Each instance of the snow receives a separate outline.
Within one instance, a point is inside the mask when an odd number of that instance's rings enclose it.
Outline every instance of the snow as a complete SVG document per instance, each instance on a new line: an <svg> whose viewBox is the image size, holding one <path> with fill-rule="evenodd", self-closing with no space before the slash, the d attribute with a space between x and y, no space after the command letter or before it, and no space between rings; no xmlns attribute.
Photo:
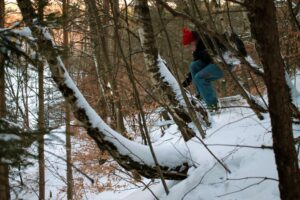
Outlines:
<svg viewBox="0 0 300 200"><path fill-rule="evenodd" d="M12 140L21 140L21 139L18 135L7 133L0 133L0 140L2 140L6 142Z"/></svg>
<svg viewBox="0 0 300 200"><path fill-rule="evenodd" d="M196 139L188 142L187 145L190 150L192 159L197 168L190 168L188 179L178 182L172 181L170 188L170 194L166 196L163 191L161 186L156 185L153 188L159 199L172 200L180 199L191 200L236 199L280 199L279 194L277 178L277 173L273 151L269 149L253 148L251 147L272 146L271 129L269 115L265 114L265 120L259 121L253 112L245 108L234 108L213 117L213 124L211 129L207 130L207 137L204 141L214 153L219 158L228 166L232 173L228 174L212 157ZM144 200L154 199L153 195L147 191L142 192L138 189L123 200L130 200L141 199L142 196ZM160 140L166 140L165 136ZM263 179L267 177L271 179Z"/></svg>
<svg viewBox="0 0 300 200"><path fill-rule="evenodd" d="M29 39L33 39L32 37L32 33L29 27L25 27L21 29L16 29L12 30L12 32L19 35L23 37L27 37Z"/></svg>
<svg viewBox="0 0 300 200"><path fill-rule="evenodd" d="M245 56L245 59L249 64L251 67L259 71L261 72L259 73L264 73L264 70L255 63L255 62L249 54L246 58Z"/></svg>
<svg viewBox="0 0 300 200"><path fill-rule="evenodd" d="M2 120L7 124L11 127L10 128L22 129L22 127L20 125L6 119L2 118L0 119Z"/></svg>
<svg viewBox="0 0 300 200"><path fill-rule="evenodd" d="M297 103L297 99L299 96L299 92L296 87L294 83L293 85L293 83L290 76L287 72L286 70L285 72L285 79L290 90L292 101L292 102L294 105L298 105Z"/></svg>
<svg viewBox="0 0 300 200"><path fill-rule="evenodd" d="M224 55L222 55L226 63L232 65L239 65L241 63L239 59L236 58L231 55L231 52L227 51L222 54Z"/></svg>
<svg viewBox="0 0 300 200"><path fill-rule="evenodd" d="M172 120L169 120L165 121L160 121L154 122L156 123L153 125L158 126L161 127L159 126L164 126L172 124L174 124L174 121Z"/></svg>
<svg viewBox="0 0 300 200"><path fill-rule="evenodd" d="M184 110L188 110L185 108L187 107L182 95L178 82L167 67L166 65L166 61L161 58L160 55L158 55L157 64L159 68L159 71L165 82L171 87L173 91L176 95L176 98L180 105L186 109Z"/></svg>

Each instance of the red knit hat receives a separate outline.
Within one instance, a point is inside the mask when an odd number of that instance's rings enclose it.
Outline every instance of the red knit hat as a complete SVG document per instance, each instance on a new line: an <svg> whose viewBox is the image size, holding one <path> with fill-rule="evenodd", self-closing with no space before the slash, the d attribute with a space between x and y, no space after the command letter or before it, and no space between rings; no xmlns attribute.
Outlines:
<svg viewBox="0 0 300 200"><path fill-rule="evenodd" d="M192 32L188 29L187 28L183 28L182 33L183 31L182 39L182 43L183 45L187 45L196 40L196 39Z"/></svg>

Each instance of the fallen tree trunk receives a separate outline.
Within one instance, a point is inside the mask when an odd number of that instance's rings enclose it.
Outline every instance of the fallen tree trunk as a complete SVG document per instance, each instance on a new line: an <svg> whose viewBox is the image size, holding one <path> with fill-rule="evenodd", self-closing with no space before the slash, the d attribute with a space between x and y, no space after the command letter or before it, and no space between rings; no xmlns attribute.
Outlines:
<svg viewBox="0 0 300 200"><path fill-rule="evenodd" d="M51 70L53 79L62 93L67 102L70 104L75 116L83 125L87 130L89 136L93 138L96 143L101 150L107 150L114 159L116 161L127 170L130 171L134 170L143 176L149 178L158 178L160 177L148 147L129 140L113 130L104 122L90 106L80 92L68 74L60 58L53 41L47 29L38 23L32 4L29 0L18 0L18 5L22 13L24 22L28 25L32 32L33 37L37 38L39 52L47 61ZM188 166L186 156L182 156L182 152L179 152L170 145L167 152L165 147L155 149L158 161L164 177L165 179L180 180L186 178L186 174L179 172L185 170Z"/></svg>

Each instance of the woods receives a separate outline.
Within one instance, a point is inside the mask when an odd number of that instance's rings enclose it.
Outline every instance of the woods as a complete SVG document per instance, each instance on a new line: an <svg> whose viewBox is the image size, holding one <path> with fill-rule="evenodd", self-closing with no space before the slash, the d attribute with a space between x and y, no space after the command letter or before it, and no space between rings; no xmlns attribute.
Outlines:
<svg viewBox="0 0 300 200"><path fill-rule="evenodd" d="M102 199L101 194L110 191L134 190L130 199L225 199L231 195L238 199L272 198L277 199L300 199L299 142L299 95L298 78L300 34L299 29L300 2L296 1L246 1L143 0L125 1L115 0L53 1L35 0L17 0L14 4L9 1L1 0L0 5L0 160L0 199ZM213 81L218 100L212 111L193 78L190 86L183 84L195 51L200 57L194 57L194 61L208 62L199 68L204 69L210 64L218 66L224 75ZM199 36L196 45L201 41L201 51L182 47L183 29L196 31ZM61 189L55 189L48 183L58 183L55 178L63 182ZM212 81L210 72L205 72L203 85ZM235 189L235 181L242 181L240 189ZM261 160L257 166L252 166L252 160ZM38 174L28 177L27 170Z"/></svg>

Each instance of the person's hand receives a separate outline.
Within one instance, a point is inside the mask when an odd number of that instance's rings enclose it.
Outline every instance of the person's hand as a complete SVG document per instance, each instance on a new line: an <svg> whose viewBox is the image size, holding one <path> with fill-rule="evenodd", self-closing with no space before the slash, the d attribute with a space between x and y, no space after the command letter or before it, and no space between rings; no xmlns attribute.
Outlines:
<svg viewBox="0 0 300 200"><path fill-rule="evenodd" d="M189 86L190 84L186 78L182 83L182 86L185 88Z"/></svg>
<svg viewBox="0 0 300 200"><path fill-rule="evenodd" d="M185 79L182 83L182 85L185 89L187 87L191 84L192 80L192 76L191 73L188 73Z"/></svg>

